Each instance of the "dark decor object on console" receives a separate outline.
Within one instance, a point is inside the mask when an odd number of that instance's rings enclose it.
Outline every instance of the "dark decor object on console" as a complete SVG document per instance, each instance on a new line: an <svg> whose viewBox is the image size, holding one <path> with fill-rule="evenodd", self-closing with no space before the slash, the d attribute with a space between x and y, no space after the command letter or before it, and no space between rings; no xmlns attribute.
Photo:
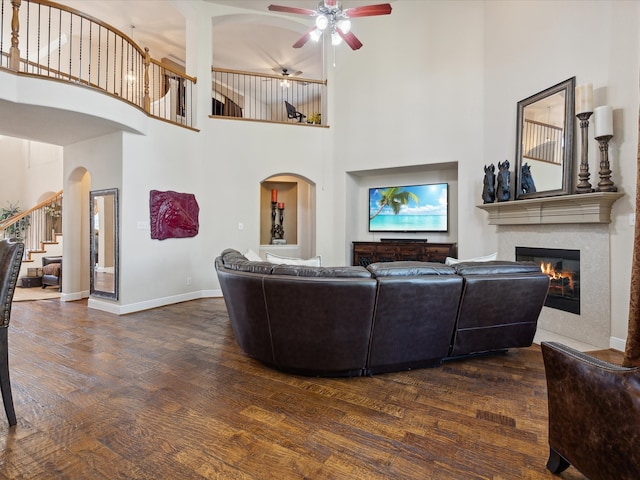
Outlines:
<svg viewBox="0 0 640 480"><path fill-rule="evenodd" d="M536 189L532 174L530 165L528 163L524 163L521 168L520 184L521 194L534 193L536 192Z"/></svg>
<svg viewBox="0 0 640 480"><path fill-rule="evenodd" d="M57 286L59 291L61 291L62 273L62 256L50 256L48 257L42 257L42 288L46 288L48 286Z"/></svg>
<svg viewBox="0 0 640 480"><path fill-rule="evenodd" d="M495 168L494 164L491 164L487 167L485 164L484 169L483 190L482 195L483 203L493 203L495 200Z"/></svg>
<svg viewBox="0 0 640 480"><path fill-rule="evenodd" d="M640 371L636 368L621 367L605 362L561 344L543 341L541 345L547 383L549 420L549 440L550 454L546 468L557 475L572 465L589 479L636 480L640 471L640 453L637 448L640 443Z"/></svg>
<svg viewBox="0 0 640 480"><path fill-rule="evenodd" d="M358 376L426 367L436 367L448 358L498 351L531 345L550 280L536 264L525 262L461 262L451 267L439 263L406 261L374 263L368 266L309 267L250 261L236 250L226 249L214 262L235 337L240 347L250 356L278 370L312 376Z"/></svg>
<svg viewBox="0 0 640 480"><path fill-rule="evenodd" d="M496 196L498 202L509 201L511 196L510 185L510 181L511 175L509 170L510 164L508 160L503 161L505 162L498 162L498 170Z"/></svg>
<svg viewBox="0 0 640 480"><path fill-rule="evenodd" d="M10 321L12 301L17 282L24 251L24 244L7 240L1 240L0 243L0 387L2 394L4 406L9 425L13 427L17 423L12 396L8 360L8 329Z"/></svg>

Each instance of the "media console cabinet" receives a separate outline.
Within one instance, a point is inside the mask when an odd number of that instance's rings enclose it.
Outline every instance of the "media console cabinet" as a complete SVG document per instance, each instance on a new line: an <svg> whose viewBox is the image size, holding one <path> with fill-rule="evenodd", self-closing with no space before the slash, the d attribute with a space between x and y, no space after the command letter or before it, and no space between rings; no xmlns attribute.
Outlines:
<svg viewBox="0 0 640 480"><path fill-rule="evenodd" d="M446 257L456 257L456 243L429 243L425 241L403 240L385 240L378 242L352 242L353 246L353 265L365 267L372 263L398 261L413 261L436 262L444 263Z"/></svg>

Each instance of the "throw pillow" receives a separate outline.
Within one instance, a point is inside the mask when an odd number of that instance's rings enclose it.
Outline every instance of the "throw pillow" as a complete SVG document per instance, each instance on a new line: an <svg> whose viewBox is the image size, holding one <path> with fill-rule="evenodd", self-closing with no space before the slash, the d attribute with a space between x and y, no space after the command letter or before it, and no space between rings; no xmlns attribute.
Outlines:
<svg viewBox="0 0 640 480"><path fill-rule="evenodd" d="M497 252L489 255L477 257L469 259L463 260L457 259L450 257L446 257L445 262L446 265L452 265L463 262L482 262L493 261L497 259Z"/></svg>
<svg viewBox="0 0 640 480"><path fill-rule="evenodd" d="M60 274L61 264L59 263L52 263L45 265L42 269L43 274L46 275L50 275L59 276Z"/></svg>
<svg viewBox="0 0 640 480"><path fill-rule="evenodd" d="M321 256L316 256L309 259L294 258L290 257L285 257L277 255L270 253L266 253L266 261L275 264L279 264L303 266L321 267Z"/></svg>
<svg viewBox="0 0 640 480"><path fill-rule="evenodd" d="M245 258L250 261L255 261L259 262L263 261L261 257L254 251L250 249L248 249L244 254Z"/></svg>

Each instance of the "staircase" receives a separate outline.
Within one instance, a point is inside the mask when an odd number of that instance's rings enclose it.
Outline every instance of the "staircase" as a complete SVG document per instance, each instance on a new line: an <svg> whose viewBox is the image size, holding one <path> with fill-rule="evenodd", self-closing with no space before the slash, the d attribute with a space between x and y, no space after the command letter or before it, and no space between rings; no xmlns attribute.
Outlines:
<svg viewBox="0 0 640 480"><path fill-rule="evenodd" d="M43 256L62 256L62 200L63 192L60 191L25 212L21 212L6 219L0 220L0 238L15 238L25 243L24 255L19 276L27 276L28 268L41 268Z"/></svg>

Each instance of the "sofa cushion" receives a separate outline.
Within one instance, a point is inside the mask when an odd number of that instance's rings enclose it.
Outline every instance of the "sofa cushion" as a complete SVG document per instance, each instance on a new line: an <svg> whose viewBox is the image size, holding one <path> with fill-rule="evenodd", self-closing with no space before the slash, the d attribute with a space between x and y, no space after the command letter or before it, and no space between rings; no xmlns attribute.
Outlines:
<svg viewBox="0 0 640 480"><path fill-rule="evenodd" d="M51 263L42 267L42 271L43 275L47 275L60 276L61 264L59 263Z"/></svg>
<svg viewBox="0 0 640 480"><path fill-rule="evenodd" d="M272 270L272 274L277 275L284 275L304 277L323 277L346 278L371 278L371 274L366 268L358 266L321 267L312 267L288 265L275 265Z"/></svg>
<svg viewBox="0 0 640 480"><path fill-rule="evenodd" d="M375 277L402 276L440 275L451 275L456 273L454 268L445 265L441 263L431 262L407 261L396 261L394 262L379 262L368 265L367 268Z"/></svg>
<svg viewBox="0 0 640 480"><path fill-rule="evenodd" d="M273 264L266 262L256 262L248 260L247 258L238 251L233 249L225 249L221 255L224 267L233 270L253 273L270 274L273 267Z"/></svg>
<svg viewBox="0 0 640 480"><path fill-rule="evenodd" d="M292 265L304 266L317 267L321 267L321 257L317 256L307 259L296 258L290 257L281 256L274 254L270 253L266 253L266 260L271 263L275 264Z"/></svg>
<svg viewBox="0 0 640 480"><path fill-rule="evenodd" d="M533 262L498 261L490 261L486 262L461 262L452 266L459 275L484 275L507 274L538 273L542 273L540 266Z"/></svg>

